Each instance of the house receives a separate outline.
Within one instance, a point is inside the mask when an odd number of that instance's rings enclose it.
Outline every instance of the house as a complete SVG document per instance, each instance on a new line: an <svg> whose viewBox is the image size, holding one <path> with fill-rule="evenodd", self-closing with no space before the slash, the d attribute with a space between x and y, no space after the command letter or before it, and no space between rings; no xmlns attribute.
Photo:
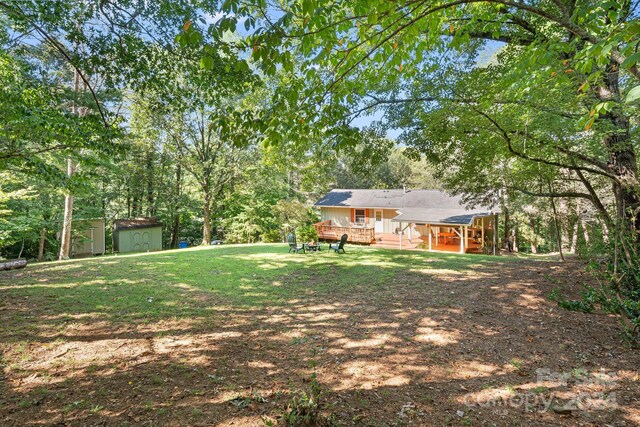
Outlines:
<svg viewBox="0 0 640 427"><path fill-rule="evenodd" d="M497 234L493 232L497 227L498 211L487 207L478 207L474 209L466 209L459 196L451 196L440 190L366 189L335 189L328 193L314 205L320 210L322 220L314 225L321 240L338 240L342 234L347 234L350 242L406 249L421 248L431 250L465 253L469 252L494 251L497 246Z"/></svg>
<svg viewBox="0 0 640 427"><path fill-rule="evenodd" d="M156 219L152 218L137 218L133 219L124 219L115 221L113 231L113 251L119 253L157 251L162 250L162 230L163 224Z"/></svg>
<svg viewBox="0 0 640 427"><path fill-rule="evenodd" d="M105 243L105 220L101 218L96 219L86 219L74 220L72 224L72 238L71 251L72 257L81 257L104 254L106 246Z"/></svg>

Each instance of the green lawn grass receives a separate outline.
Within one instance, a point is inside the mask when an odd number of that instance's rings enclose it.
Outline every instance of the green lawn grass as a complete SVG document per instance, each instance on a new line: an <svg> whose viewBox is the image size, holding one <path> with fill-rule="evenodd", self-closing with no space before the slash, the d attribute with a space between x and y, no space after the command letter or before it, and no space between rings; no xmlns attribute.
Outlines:
<svg viewBox="0 0 640 427"><path fill-rule="evenodd" d="M518 262L512 258L486 256L398 251L349 246L346 254L328 253L289 254L285 245L279 244L222 246L128 255L110 256L30 265L25 270L0 274L0 293L3 301L22 301L30 307L38 307L38 313L26 313L9 309L9 317L5 320L17 328L24 327L23 317L32 314L64 322L90 315L93 320L151 322L166 318L188 318L214 316L220 307L257 308L285 305L312 295L317 298L328 293L350 295L358 292L393 290L394 277L411 271L441 269L456 271L468 271L483 265ZM429 286L426 277L424 283L413 283L412 286Z"/></svg>
<svg viewBox="0 0 640 427"><path fill-rule="evenodd" d="M466 412L461 422L475 425L495 421L494 413L472 413L461 403L467 393L482 393L485 389L516 390L529 384L537 367L558 371L584 368L584 356L605 343L626 357L607 358L601 367L632 370L638 359L622 348L613 333L589 332L584 316L561 311L546 297L553 287L574 288L581 266L553 262L553 257L510 257L405 251L348 245L346 254L322 253L289 254L286 244L222 246L104 257L29 265L26 269L0 272L0 371L8 381L0 382L0 417L8 425L67 423L81 425L261 425L261 416L274 418L304 391L308 391L314 374L326 396L322 410L349 426L364 415L369 425L404 425L407 420L399 415L410 401L424 412L423 425L448 425L458 409ZM499 425L527 425L540 414L515 411ZM616 330L615 319L607 318L605 328ZM620 413L610 413L602 424L620 417ZM531 390L536 395L550 392L541 386ZM623 387L637 387L628 380Z"/></svg>

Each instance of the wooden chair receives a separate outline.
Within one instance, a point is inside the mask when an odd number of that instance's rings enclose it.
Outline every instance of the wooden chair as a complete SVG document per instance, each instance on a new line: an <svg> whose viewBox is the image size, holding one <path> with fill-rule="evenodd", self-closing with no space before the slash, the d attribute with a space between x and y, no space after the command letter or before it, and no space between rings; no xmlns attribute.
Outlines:
<svg viewBox="0 0 640 427"><path fill-rule="evenodd" d="M289 245L289 253L293 252L297 254L301 252L306 254L304 246L298 246L297 244L296 237L294 233L289 233L287 236L287 241Z"/></svg>
<svg viewBox="0 0 640 427"><path fill-rule="evenodd" d="M341 253L339 252L342 251L342 253L346 253L344 249L344 246L348 238L348 234L343 234L341 237L340 242L336 244L330 244L329 246L329 250L333 250L337 253Z"/></svg>

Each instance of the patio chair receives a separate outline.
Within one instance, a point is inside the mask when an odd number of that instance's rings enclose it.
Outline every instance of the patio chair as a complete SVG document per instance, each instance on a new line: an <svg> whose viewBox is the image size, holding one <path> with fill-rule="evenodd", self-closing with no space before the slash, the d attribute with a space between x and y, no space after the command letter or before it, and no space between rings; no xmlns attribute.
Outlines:
<svg viewBox="0 0 640 427"><path fill-rule="evenodd" d="M287 241L289 245L289 253L293 252L296 253L301 253L299 252L305 253L305 249L303 244L303 246L298 246L296 239L296 237L294 233L289 233L287 236Z"/></svg>
<svg viewBox="0 0 640 427"><path fill-rule="evenodd" d="M341 237L340 242L335 244L330 244L329 246L329 250L333 250L337 253L340 253L341 250L343 254L344 252L345 254L344 246L348 238L348 234L343 234Z"/></svg>

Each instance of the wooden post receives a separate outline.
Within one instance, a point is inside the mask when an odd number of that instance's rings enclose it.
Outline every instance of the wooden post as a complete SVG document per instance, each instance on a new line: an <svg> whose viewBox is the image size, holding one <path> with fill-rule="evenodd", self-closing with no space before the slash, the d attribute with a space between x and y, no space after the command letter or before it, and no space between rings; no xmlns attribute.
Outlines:
<svg viewBox="0 0 640 427"><path fill-rule="evenodd" d="M400 222L399 225L399 248L402 249L402 237L403 233L402 232L402 222Z"/></svg>
<svg viewBox="0 0 640 427"><path fill-rule="evenodd" d="M481 245L484 245L485 233L485 217L482 217L481 220Z"/></svg>
<svg viewBox="0 0 640 427"><path fill-rule="evenodd" d="M429 243L428 248L430 252L432 249L432 231L431 224L430 225L429 223L428 228Z"/></svg>
<svg viewBox="0 0 640 427"><path fill-rule="evenodd" d="M439 242L438 244L439 237L440 227L438 226L437 225L435 234L436 240L436 246L438 246Z"/></svg>
<svg viewBox="0 0 640 427"><path fill-rule="evenodd" d="M463 231L463 227L461 224L460 229L460 253L463 254L464 254L464 238Z"/></svg>
<svg viewBox="0 0 640 427"><path fill-rule="evenodd" d="M465 226L464 229L465 248L465 249L469 247L468 238L468 226Z"/></svg>

